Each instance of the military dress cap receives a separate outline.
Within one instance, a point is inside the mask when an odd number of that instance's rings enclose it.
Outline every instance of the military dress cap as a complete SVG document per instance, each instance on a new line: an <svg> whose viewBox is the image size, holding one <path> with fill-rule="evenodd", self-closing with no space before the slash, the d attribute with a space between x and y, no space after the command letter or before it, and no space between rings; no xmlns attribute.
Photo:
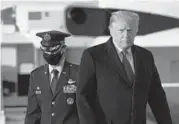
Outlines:
<svg viewBox="0 0 179 124"><path fill-rule="evenodd" d="M67 37L71 35L63 32L52 30L53 31L41 32L37 33L36 36L38 36L42 38L41 45L44 47L53 47L59 45L64 42L65 37Z"/></svg>

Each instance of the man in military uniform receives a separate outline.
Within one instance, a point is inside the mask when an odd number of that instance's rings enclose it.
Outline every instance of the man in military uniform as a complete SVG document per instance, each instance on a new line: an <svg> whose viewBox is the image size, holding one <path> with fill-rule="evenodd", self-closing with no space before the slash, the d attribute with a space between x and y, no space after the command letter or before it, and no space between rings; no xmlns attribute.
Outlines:
<svg viewBox="0 0 179 124"><path fill-rule="evenodd" d="M41 49L43 52L43 56L45 60L48 64L43 65L37 68L31 72L30 76L30 80L28 96L28 102L27 111L25 119L25 124L79 124L79 121L76 106L75 100L76 86L76 77L78 69L78 66L70 63L65 60L64 54L66 47L64 40L66 36L67 37L71 35L57 31L50 31L46 32L43 32L35 34L42 38L41 45Z"/></svg>

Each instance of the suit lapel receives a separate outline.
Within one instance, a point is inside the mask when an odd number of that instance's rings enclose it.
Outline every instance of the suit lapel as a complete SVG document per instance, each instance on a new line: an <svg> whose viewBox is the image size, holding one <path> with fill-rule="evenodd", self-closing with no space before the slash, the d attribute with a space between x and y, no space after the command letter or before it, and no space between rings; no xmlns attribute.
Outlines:
<svg viewBox="0 0 179 124"><path fill-rule="evenodd" d="M122 64L115 48L112 42L112 41L111 37L107 42L107 44L106 42L108 55L107 63L109 66L110 67L118 72L119 74L130 87L131 85L131 83L130 83L128 78L125 72L124 68Z"/></svg>
<svg viewBox="0 0 179 124"><path fill-rule="evenodd" d="M45 83L42 85L46 85L45 86L48 90L49 93L52 98L53 94L50 87L49 73L49 71L48 64L45 64L44 71L44 76L42 77L45 77L41 79L44 81L41 81Z"/></svg>
<svg viewBox="0 0 179 124"><path fill-rule="evenodd" d="M140 71L140 68L142 64L141 61L142 63L141 58L142 58L139 50L137 47L138 46L133 45L132 47L132 51L134 63L135 73L135 79L136 81Z"/></svg>

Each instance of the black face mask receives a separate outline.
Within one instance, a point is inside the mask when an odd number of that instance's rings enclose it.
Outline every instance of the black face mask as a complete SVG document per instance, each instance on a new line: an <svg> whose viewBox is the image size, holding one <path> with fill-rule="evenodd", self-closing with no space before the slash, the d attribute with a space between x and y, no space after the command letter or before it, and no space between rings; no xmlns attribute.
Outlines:
<svg viewBox="0 0 179 124"><path fill-rule="evenodd" d="M57 65L60 61L62 57L62 55L60 51L59 53L55 54L51 54L43 53L43 56L47 63L51 65Z"/></svg>

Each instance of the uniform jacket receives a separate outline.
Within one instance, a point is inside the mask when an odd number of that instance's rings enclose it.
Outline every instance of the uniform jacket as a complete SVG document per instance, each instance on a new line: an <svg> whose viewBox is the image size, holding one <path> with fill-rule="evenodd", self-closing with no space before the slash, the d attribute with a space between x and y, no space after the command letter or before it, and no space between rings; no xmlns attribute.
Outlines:
<svg viewBox="0 0 179 124"><path fill-rule="evenodd" d="M38 68L31 72L28 96L28 104L26 116L25 120L25 124L79 124L79 120L77 112L76 104L75 99L76 101L76 92L74 88L75 86L76 88L76 77L78 70L78 66L67 62L68 61L65 61L64 66L57 84L55 93L53 94L50 87L49 72L48 64L42 66ZM73 85L73 88L67 92L63 90L65 86L70 86ZM70 83L69 84L69 79L72 79Z"/></svg>
<svg viewBox="0 0 179 124"><path fill-rule="evenodd" d="M147 50L138 46L133 45L131 50L133 55L135 70L135 80L132 86L128 79L123 66L121 62L111 39L109 41L103 44L86 49L83 54L81 62L78 80L77 93L77 106L80 119L80 124L146 124L146 105L148 102L158 123L159 124L172 124L171 117L168 104L166 99L166 95L162 87L158 72L157 71L152 54Z"/></svg>

